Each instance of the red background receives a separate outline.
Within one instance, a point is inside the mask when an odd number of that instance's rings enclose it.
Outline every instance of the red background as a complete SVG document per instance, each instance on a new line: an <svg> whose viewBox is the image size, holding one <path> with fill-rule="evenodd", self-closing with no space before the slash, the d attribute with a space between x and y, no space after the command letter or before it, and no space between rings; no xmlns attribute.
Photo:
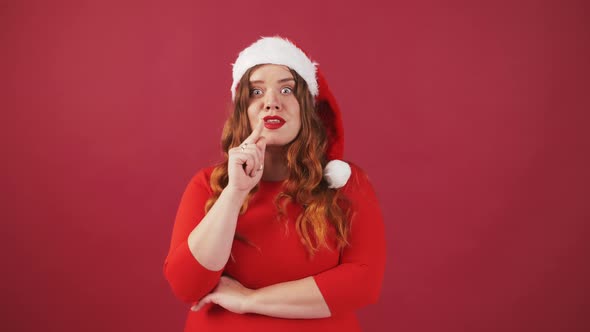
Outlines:
<svg viewBox="0 0 590 332"><path fill-rule="evenodd" d="M368 171L381 201L387 225L388 262L381 302L360 311L365 331L589 331L588 302L589 165L589 41L588 4L583 1L462 1L363 1L348 5L315 1L246 1L217 3L213 1L56 1L6 1L0 7L2 178L2 331L181 331L187 307L172 296L161 271L178 202L188 180L198 169L220 159L219 138L230 97L231 65L240 50L262 35L282 34L293 39L318 61L343 109L346 134L345 156Z"/></svg>

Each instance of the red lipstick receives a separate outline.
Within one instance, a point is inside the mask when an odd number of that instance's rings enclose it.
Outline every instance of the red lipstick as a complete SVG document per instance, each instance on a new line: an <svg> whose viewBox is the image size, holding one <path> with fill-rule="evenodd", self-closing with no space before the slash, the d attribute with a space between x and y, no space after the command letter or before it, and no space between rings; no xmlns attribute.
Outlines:
<svg viewBox="0 0 590 332"><path fill-rule="evenodd" d="M264 127L272 130L281 128L285 123L286 122L282 117L278 116L267 116L263 118L264 122Z"/></svg>

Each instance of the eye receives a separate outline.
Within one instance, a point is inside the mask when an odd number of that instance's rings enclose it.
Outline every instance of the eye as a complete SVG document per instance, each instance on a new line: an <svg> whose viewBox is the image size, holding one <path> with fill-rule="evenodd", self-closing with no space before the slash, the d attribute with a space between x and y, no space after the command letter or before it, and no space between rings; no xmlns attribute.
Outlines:
<svg viewBox="0 0 590 332"><path fill-rule="evenodd" d="M254 88L250 90L250 96L258 96L263 94L261 93L263 93L261 89L258 89Z"/></svg>
<svg viewBox="0 0 590 332"><path fill-rule="evenodd" d="M289 94L293 93L293 89L290 87L285 87L281 89L281 93L284 94Z"/></svg>

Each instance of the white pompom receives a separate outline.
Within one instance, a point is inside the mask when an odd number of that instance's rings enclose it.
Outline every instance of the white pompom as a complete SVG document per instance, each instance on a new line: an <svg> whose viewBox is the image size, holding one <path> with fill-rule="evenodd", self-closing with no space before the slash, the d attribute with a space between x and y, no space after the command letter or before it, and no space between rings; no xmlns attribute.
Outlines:
<svg viewBox="0 0 590 332"><path fill-rule="evenodd" d="M328 183L330 188L335 188L335 189L343 187L347 182L351 175L351 169L348 163L340 160L332 160L328 162L324 169L324 178Z"/></svg>

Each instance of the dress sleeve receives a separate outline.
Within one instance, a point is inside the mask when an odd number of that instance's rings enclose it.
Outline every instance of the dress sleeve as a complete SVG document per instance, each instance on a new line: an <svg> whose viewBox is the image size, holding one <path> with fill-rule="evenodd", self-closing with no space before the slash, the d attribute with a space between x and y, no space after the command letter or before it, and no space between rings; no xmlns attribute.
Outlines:
<svg viewBox="0 0 590 332"><path fill-rule="evenodd" d="M386 251L384 225L381 210L374 190L365 173L358 167L351 165L352 173L347 185L341 189L349 200L352 208L351 229L349 240L350 246L344 249L340 257L340 264L334 268L315 275L314 278L333 316L353 311L368 304L377 302L381 289L385 266Z"/></svg>
<svg viewBox="0 0 590 332"><path fill-rule="evenodd" d="M200 171L191 180L182 196L175 220L169 251L164 263L164 274L176 296L185 302L190 303L197 301L212 291L217 284L223 271L211 271L202 266L194 257L189 249L187 240L190 233L205 216L205 204L212 193L209 184L209 178L205 171Z"/></svg>

